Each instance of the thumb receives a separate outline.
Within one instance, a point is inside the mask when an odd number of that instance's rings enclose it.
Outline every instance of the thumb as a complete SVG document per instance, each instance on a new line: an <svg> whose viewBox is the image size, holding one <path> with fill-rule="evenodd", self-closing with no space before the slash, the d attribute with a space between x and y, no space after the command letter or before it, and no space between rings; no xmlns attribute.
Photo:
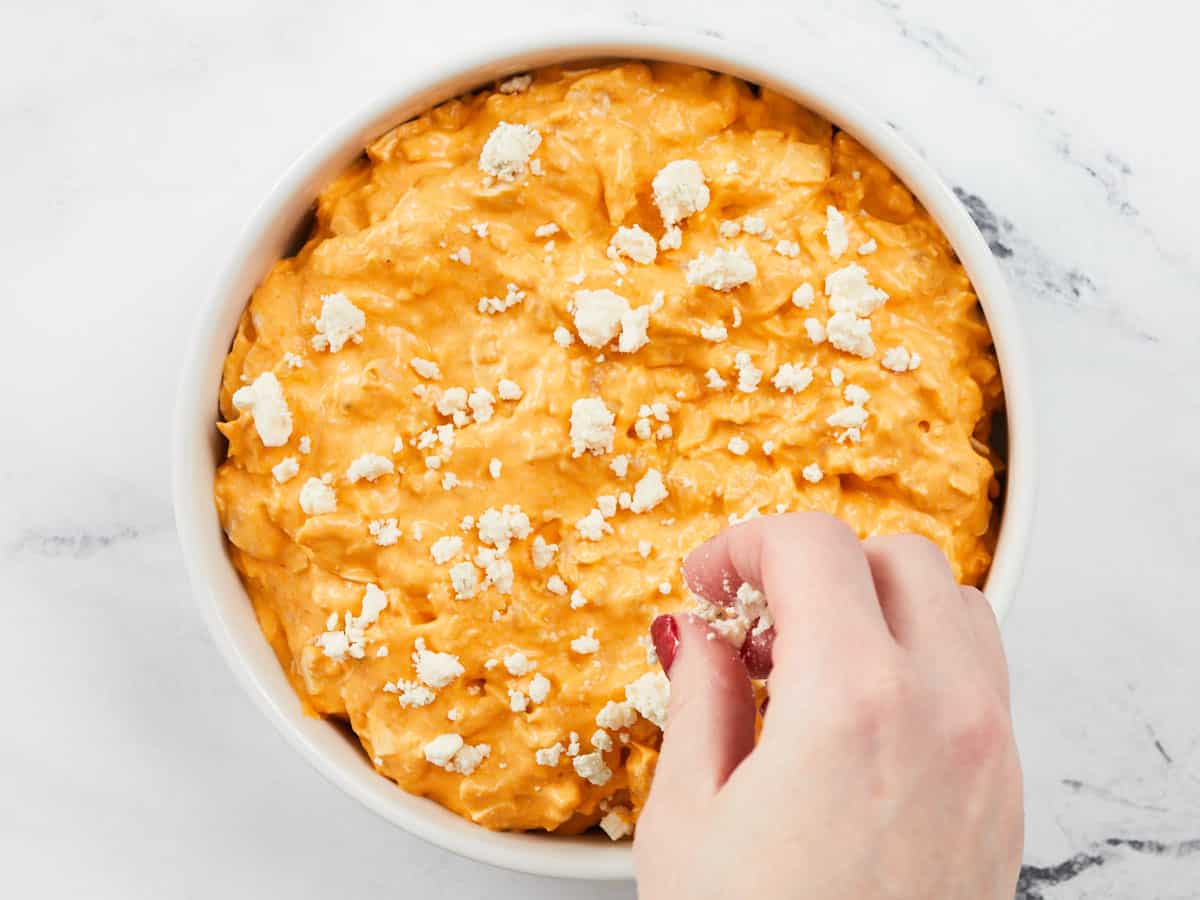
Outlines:
<svg viewBox="0 0 1200 900"><path fill-rule="evenodd" d="M753 749L756 710L752 688L745 666L727 642L716 638L702 621L686 615L659 616L650 628L659 659L670 680L670 699L666 726L648 805L665 804L677 812L707 801L720 789L735 768Z"/></svg>

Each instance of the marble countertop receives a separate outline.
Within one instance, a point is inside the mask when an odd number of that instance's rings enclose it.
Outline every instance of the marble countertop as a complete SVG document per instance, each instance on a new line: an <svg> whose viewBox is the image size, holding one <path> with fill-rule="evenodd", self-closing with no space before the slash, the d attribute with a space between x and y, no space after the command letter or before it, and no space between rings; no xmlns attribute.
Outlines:
<svg viewBox="0 0 1200 900"><path fill-rule="evenodd" d="M0 13L0 179L5 339L0 368L9 399L0 450L0 594L7 636L0 663L8 721L0 747L0 865L14 897L425 896L552 898L633 897L631 885L550 882L463 861L392 828L316 776L243 696L208 638L185 583L168 494L168 442L176 372L193 315L237 231L283 167L318 134L399 72L452 53L461 33L534 29L571 15L698 30L791 54L838 78L902 132L957 189L991 242L1017 296L1033 352L1040 433L1040 510L1023 588L1005 628L1027 792L1027 861L1020 898L1200 897L1199 607L1191 579L1200 569L1200 391L1200 255L1194 247L1200 190L1197 117L1167 96L1195 79L1195 13L1167 0L967 3L952 0L734 3L697 0L466 2L432 6L373 0L338 8L285 2L176 4L111 2L8 3Z"/></svg>

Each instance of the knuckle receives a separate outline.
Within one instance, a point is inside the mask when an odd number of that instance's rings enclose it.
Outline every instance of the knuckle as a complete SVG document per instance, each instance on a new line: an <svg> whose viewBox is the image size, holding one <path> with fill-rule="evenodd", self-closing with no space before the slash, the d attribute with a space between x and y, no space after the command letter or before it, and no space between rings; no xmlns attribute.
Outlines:
<svg viewBox="0 0 1200 900"><path fill-rule="evenodd" d="M914 689L910 678L901 671L888 671L863 680L851 693L850 702L845 705L846 724L854 732L863 736L877 736L889 730L893 724L904 720L914 701Z"/></svg>
<svg viewBox="0 0 1200 900"><path fill-rule="evenodd" d="M981 768L995 764L1006 764L1011 743L1011 729L1008 717L999 703L990 701L973 705L958 716L953 726L950 737L951 751L956 762L971 768Z"/></svg>

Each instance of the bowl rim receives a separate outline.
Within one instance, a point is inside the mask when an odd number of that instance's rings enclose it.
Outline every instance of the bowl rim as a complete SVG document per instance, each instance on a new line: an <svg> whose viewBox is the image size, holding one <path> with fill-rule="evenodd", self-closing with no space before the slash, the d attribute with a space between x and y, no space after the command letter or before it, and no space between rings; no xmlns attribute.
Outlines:
<svg viewBox="0 0 1200 900"><path fill-rule="evenodd" d="M363 757L354 762L337 745L348 743L334 724L307 716L256 624L247 628L248 600L229 562L212 498L218 391L222 361L248 297L309 210L318 191L374 137L436 103L498 78L555 63L607 57L681 62L735 75L783 93L854 135L902 179L942 228L966 269L987 317L1003 377L1009 448L1004 507L994 559L985 587L998 619L1006 615L1016 590L1032 526L1035 500L1033 405L1028 357L1016 309L996 260L963 205L930 165L883 119L860 105L853 92L829 76L815 78L789 59L764 49L688 31L637 25L578 24L541 32L495 36L431 69L407 73L316 141L281 176L238 235L221 272L197 312L178 385L172 435L172 486L176 526L190 582L213 639L245 691L276 728L325 778L392 823L429 842L470 859L529 874L582 879L629 879L634 875L630 843L492 832L461 819L429 800L412 797L378 775Z"/></svg>

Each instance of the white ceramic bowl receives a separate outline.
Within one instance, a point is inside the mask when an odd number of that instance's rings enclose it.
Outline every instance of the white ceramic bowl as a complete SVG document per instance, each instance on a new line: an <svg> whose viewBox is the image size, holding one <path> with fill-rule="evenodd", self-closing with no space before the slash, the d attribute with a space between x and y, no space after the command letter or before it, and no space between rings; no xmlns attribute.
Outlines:
<svg viewBox="0 0 1200 900"><path fill-rule="evenodd" d="M701 36L629 26L497 41L487 50L461 54L438 70L410 74L387 87L381 96L321 139L285 173L233 246L231 260L200 310L179 384L173 447L173 485L177 528L192 585L218 646L245 688L279 730L325 777L391 822L424 839L469 858L520 871L549 876L614 879L633 877L629 843L614 844L603 838L494 833L466 821L429 800L408 795L372 769L357 744L332 724L306 716L258 626L247 597L230 561L213 501L214 471L225 445L214 426L222 365L247 299L273 263L289 250L318 192L377 135L442 101L503 76L565 61L605 57L640 58L687 63L733 74L783 93L842 127L866 145L909 186L942 227L967 269L987 316L1003 373L1009 431L1009 467L1003 519L986 593L1002 617L1016 589L1031 524L1034 500L1032 406L1023 341L1005 283L986 243L963 207L936 174L892 129L804 70L794 56L768 60L762 53Z"/></svg>

